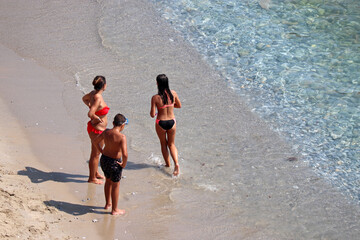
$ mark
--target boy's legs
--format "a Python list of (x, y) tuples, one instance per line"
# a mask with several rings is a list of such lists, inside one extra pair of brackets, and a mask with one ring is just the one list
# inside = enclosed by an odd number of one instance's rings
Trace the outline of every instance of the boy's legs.
[(119, 182), (114, 182), (110, 180), (111, 182), (111, 190), (112, 208), (112, 215), (120, 215), (125, 213), (125, 210), (119, 209), (117, 208), (119, 197), (120, 180)]
[(108, 178), (106, 178), (105, 185), (104, 184), (104, 189), (106, 204), (104, 208), (104, 209), (108, 209), (112, 206), (111, 199), (112, 185), (112, 181)]

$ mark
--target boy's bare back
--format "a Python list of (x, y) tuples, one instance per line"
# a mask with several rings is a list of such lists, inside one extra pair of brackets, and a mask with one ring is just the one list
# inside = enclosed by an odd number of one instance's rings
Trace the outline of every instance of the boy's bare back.
[(104, 141), (105, 145), (104, 149), (102, 151), (103, 154), (109, 157), (116, 159), (122, 158), (123, 152), (126, 151), (126, 136), (120, 132), (115, 128), (111, 129), (108, 129), (103, 132)]

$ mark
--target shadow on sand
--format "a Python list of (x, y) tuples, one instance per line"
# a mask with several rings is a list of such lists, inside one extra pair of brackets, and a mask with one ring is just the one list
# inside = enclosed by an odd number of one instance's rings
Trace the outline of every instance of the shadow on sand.
[(138, 170), (148, 168), (156, 168), (156, 166), (144, 163), (133, 163), (135, 162), (128, 161), (126, 165), (126, 170)]
[[(83, 183), (87, 182), (87, 181), (88, 176), (76, 174), (71, 174), (60, 172), (45, 172), (32, 167), (25, 167), (26, 170), (22, 170), (18, 171), (19, 176), (20, 175), (24, 175), (29, 177), (32, 183), (41, 183), (46, 181), (63, 182), (65, 183), (68, 182)], [(82, 180), (78, 178), (85, 178), (86, 180)]]
[(51, 201), (44, 201), (44, 205), (54, 207), (60, 211), (76, 216), (84, 215), (89, 213), (106, 214), (110, 214), (110, 212), (105, 210), (104, 209), (103, 207), (95, 206), (89, 206), (77, 204), (69, 203), (61, 201), (49, 200)]
[(169, 168), (165, 167), (165, 165), (154, 165), (143, 163), (136, 163), (130, 162), (128, 161), (125, 169), (128, 170), (138, 170), (146, 168), (152, 168), (158, 170), (164, 174), (165, 175), (169, 177), (173, 177), (172, 173), (169, 172)]

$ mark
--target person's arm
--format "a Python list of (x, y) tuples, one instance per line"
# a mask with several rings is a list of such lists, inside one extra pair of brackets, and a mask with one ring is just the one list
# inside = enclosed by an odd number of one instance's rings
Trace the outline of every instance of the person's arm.
[(151, 106), (150, 115), (153, 119), (155, 117), (156, 113), (156, 107), (155, 100), (155, 96), (153, 96), (151, 100)]
[(104, 131), (98, 136), (93, 140), (94, 144), (94, 145), (99, 152), (102, 153), (103, 153), (103, 149), (100, 145), (100, 143), (103, 139), (104, 141), (104, 135), (106, 130)]
[(181, 108), (181, 103), (179, 98), (176, 92), (174, 91), (173, 90), (174, 102), (175, 100), (174, 108)]
[[(88, 111), (88, 116), (91, 120), (92, 122), (95, 119), (99, 122), (102, 122), (102, 120), (99, 116), (98, 117), (95, 113), (99, 106), (100, 106), (100, 102), (101, 102), (100, 98), (95, 96), (94, 102), (90, 108), (89, 113)], [(94, 123), (94, 122), (91, 123), (95, 124)]]
[(127, 142), (125, 134), (124, 136), (123, 134), (121, 144), (122, 158), (122, 162), (118, 164), (123, 168), (125, 168), (127, 163), (128, 156), (127, 149)]
[(91, 96), (89, 92), (88, 94), (87, 94), (82, 97), (82, 100), (86, 106), (90, 107), (90, 102)]

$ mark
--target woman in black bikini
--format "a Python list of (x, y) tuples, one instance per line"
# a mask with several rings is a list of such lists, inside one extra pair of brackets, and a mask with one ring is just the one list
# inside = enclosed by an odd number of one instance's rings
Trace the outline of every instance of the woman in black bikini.
[[(181, 103), (176, 92), (174, 90), (170, 90), (167, 76), (164, 74), (159, 74), (156, 79), (158, 88), (158, 94), (153, 96), (151, 100), (151, 106), (150, 115), (153, 119), (157, 115), (156, 123), (155, 125), (156, 131), (160, 141), (162, 154), (166, 164), (166, 167), (170, 167), (169, 148), (170, 153), (175, 165), (173, 175), (176, 176), (179, 174), (178, 153), (175, 145), (176, 123), (174, 112), (174, 108), (181, 108)], [(156, 115), (156, 108), (159, 111)]]

